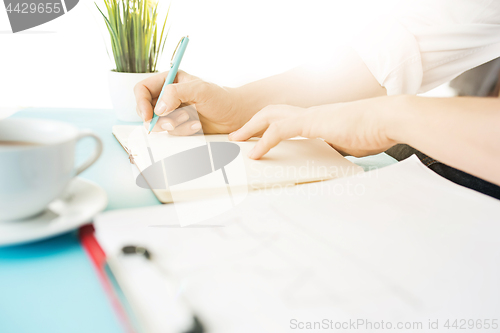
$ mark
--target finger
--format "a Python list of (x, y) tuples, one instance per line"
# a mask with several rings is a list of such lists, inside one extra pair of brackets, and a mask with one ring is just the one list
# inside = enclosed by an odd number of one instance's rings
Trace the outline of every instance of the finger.
[(272, 111), (263, 109), (252, 117), (247, 123), (238, 130), (234, 132), (229, 134), (229, 140), (234, 141), (245, 141), (252, 137), (261, 136), (275, 118), (272, 115)]
[(190, 74), (187, 73), (181, 70), (178, 70), (178, 72), (175, 79), (174, 78), (174, 83), (183, 83), (196, 80), (199, 80), (199, 78)]
[(252, 117), (243, 127), (229, 135), (229, 139), (232, 141), (243, 141), (247, 140), (252, 137), (256, 137), (261, 136), (271, 123), (272, 123), (291, 116), (291, 111), (298, 108), (282, 105), (272, 105), (264, 108)]
[(136, 84), (134, 88), (134, 92), (136, 100), (137, 106), (137, 111), (140, 117), (145, 121), (147, 121), (151, 119), (153, 115), (153, 104), (154, 99), (158, 97), (168, 72), (164, 72), (157, 75), (152, 76)]
[[(139, 82), (136, 86), (138, 88), (146, 88), (150, 95), (156, 98), (159, 96), (169, 72), (167, 71), (152, 76), (145, 79)], [(173, 83), (183, 83), (195, 80), (199, 79), (198, 78), (187, 73), (183, 71), (179, 70)]]
[[(136, 98), (137, 108), (137, 112), (142, 119), (146, 121), (151, 119), (153, 115), (153, 107), (156, 103), (155, 102), (159, 95), (169, 72), (163, 72), (148, 78), (136, 84), (134, 88), (134, 93)], [(187, 82), (191, 80), (195, 80), (198, 78), (179, 70), (173, 83), (180, 83)]]
[[(158, 120), (153, 129), (152, 132), (161, 132), (168, 131), (170, 132), (174, 130), (174, 128), (189, 120), (189, 114), (184, 110), (177, 110), (166, 116), (160, 117), (159, 116)], [(149, 132), (149, 125), (152, 120), (144, 121), (144, 126)]]
[(134, 89), (136, 98), (136, 102), (137, 106), (136, 109), (137, 113), (142, 120), (145, 121), (151, 120), (153, 115), (153, 103), (152, 98), (148, 97), (146, 93), (143, 91), (138, 91)]
[(282, 141), (300, 135), (302, 131), (302, 125), (300, 121), (297, 117), (288, 118), (288, 119), (275, 122), (272, 123), (267, 129), (260, 140), (248, 154), (248, 157), (254, 159), (260, 159), (264, 155), (269, 152), (270, 149), (274, 147)]
[(209, 98), (210, 83), (208, 83), (197, 78), (196, 80), (174, 84), (165, 85), (164, 91), (154, 110), (155, 113), (160, 116), (166, 115), (179, 107), (182, 103), (193, 104), (202, 100)]
[[(160, 121), (160, 119), (159, 119), (151, 131), (152, 132), (164, 132), (165, 130), (161, 128)], [(150, 131), (150, 126), (151, 120), (148, 120), (143, 123), (144, 128), (146, 129), (149, 134)]]
[(158, 121), (159, 125), (162, 130), (173, 131), (176, 127), (189, 120), (189, 115), (185, 110), (179, 109), (178, 109), (166, 116), (162, 117), (160, 117)]
[(197, 120), (190, 120), (176, 127), (173, 131), (169, 131), (169, 134), (181, 136), (187, 136), (192, 135), (198, 133), (202, 133), (202, 128), (201, 123)]
[(253, 118), (249, 121), (242, 127), (238, 130), (234, 132), (229, 134), (229, 141), (245, 141), (253, 137), (258, 137), (262, 135), (269, 125), (267, 118), (263, 119), (253, 119)]
[[(144, 121), (143, 126), (149, 134), (150, 130), (149, 131), (151, 120), (147, 120), (149, 121)], [(159, 132), (163, 131), (159, 125), (158, 127), (158, 122), (151, 131), (152, 132)]]

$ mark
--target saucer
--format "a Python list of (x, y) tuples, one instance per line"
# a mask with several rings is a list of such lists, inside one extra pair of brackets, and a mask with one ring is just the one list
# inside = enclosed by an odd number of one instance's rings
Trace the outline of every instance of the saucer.
[(75, 229), (90, 222), (92, 218), (106, 207), (107, 203), (107, 196), (105, 191), (95, 183), (79, 178), (75, 178), (70, 183), (62, 196), (50, 203), (45, 211), (33, 217), (21, 220), (9, 221), (0, 221), (0, 246), (14, 245), (36, 241), (55, 236)]

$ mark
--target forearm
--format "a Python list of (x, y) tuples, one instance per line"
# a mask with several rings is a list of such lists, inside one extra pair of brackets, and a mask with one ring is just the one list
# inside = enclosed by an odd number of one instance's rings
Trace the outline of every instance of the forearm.
[(387, 136), (398, 142), (407, 144), (444, 163), (496, 184), (500, 185), (500, 100), (495, 98), (476, 98), (468, 97), (446, 98), (430, 98), (410, 96), (401, 96), (396, 103), (398, 107), (388, 111)]
[(319, 105), (350, 101), (385, 95), (386, 91), (376, 80), (356, 52), (347, 47), (338, 50), (337, 56), (330, 59), (327, 66), (319, 66), (315, 62), (295, 68), (284, 73), (247, 84), (234, 90), (239, 100), (238, 104), (242, 111), (252, 115), (266, 106), (276, 104), (284, 104), (302, 107), (309, 107)]

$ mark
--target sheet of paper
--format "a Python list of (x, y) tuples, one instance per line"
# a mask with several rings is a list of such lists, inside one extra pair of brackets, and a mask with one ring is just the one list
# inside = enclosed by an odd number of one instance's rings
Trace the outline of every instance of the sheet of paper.
[[(299, 322), (347, 322), (351, 320), (369, 322), (421, 322), (423, 332), (428, 329), (429, 321), (451, 319), (495, 319), (500, 311), (500, 266), (497, 261), (500, 256), (500, 201), (454, 184), (433, 173), (413, 157), (396, 165), (346, 178), (297, 186), (280, 193), (273, 193), (272, 189), (254, 192), (242, 203), (223, 215), (185, 228), (179, 226), (175, 210), (171, 205), (105, 213), (95, 219), (96, 235), (109, 257), (127, 260), (119, 255), (120, 246), (132, 244), (146, 246), (155, 256), (156, 262), (179, 282), (179, 288), (213, 332), (294, 332), (293, 325)], [(127, 285), (137, 286), (126, 291), (132, 299), (154, 297), (158, 285), (145, 285), (137, 281), (127, 281)], [(128, 276), (123, 273), (118, 279), (127, 280)], [(367, 327), (357, 326), (360, 332)]]

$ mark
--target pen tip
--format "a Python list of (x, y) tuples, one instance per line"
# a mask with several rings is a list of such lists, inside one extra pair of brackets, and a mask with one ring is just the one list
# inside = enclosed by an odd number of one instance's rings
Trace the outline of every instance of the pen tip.
[(151, 132), (150, 130), (148, 133), (148, 136)]

